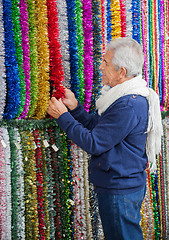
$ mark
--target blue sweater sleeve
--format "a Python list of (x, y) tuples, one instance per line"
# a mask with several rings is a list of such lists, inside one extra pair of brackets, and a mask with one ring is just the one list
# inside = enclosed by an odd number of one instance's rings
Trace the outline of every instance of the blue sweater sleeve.
[(84, 107), (79, 103), (77, 107), (74, 110), (70, 111), (71, 115), (86, 128), (90, 130), (91, 130), (95, 127), (98, 122), (99, 116), (98, 114), (96, 115), (89, 114), (87, 111), (85, 111)]
[(84, 127), (83, 125), (73, 118), (69, 112), (62, 114), (57, 121), (59, 125), (66, 133), (69, 138), (76, 144), (88, 153), (94, 155), (99, 155), (109, 150), (114, 146), (122, 141), (135, 127), (138, 123), (137, 117), (132, 107), (127, 105), (127, 106), (121, 105), (123, 106), (113, 107), (109, 108), (100, 118), (97, 124), (91, 131)]

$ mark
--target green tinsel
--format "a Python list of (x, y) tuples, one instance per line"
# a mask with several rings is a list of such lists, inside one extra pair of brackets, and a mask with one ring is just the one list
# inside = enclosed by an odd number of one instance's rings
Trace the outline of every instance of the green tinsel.
[(36, 31), (35, 14), (35, 1), (33, 0), (27, 0), (28, 13), (29, 31), (29, 38), (30, 56), (30, 72), (31, 90), (31, 101), (29, 109), (28, 116), (29, 117), (33, 115), (37, 104), (38, 88), (38, 80), (37, 61), (37, 46), (36, 41), (37, 35)]
[(96, 0), (92, 0), (92, 13), (93, 31), (93, 85), (92, 94), (90, 111), (93, 112), (95, 112), (95, 100), (99, 97), (101, 88), (102, 75), (100, 69), (99, 71), (99, 67), (102, 61), (102, 56), (103, 52), (102, 47), (102, 33), (101, 16), (101, 12), (100, 1)]
[(8, 131), (10, 143), (10, 149), (11, 157), (10, 155), (11, 161), (11, 198), (12, 212), (11, 216), (12, 228), (12, 238), (13, 240), (17, 240), (18, 239), (17, 235), (18, 227), (17, 223), (18, 207), (17, 189), (17, 173), (16, 169), (17, 161), (17, 150), (16, 146), (14, 142), (14, 129), (10, 127), (9, 126)]
[(154, 174), (151, 174), (151, 179), (152, 191), (153, 207), (154, 222), (155, 236), (155, 240), (159, 239), (160, 234), (159, 229), (158, 214), (156, 199), (155, 185), (154, 181), (155, 183), (155, 178)]
[(27, 120), (23, 119), (19, 120), (15, 119), (17, 120), (1, 120), (0, 123), (1, 128), (3, 126), (9, 126), (18, 128), (21, 131), (26, 131), (26, 130), (30, 131), (36, 129), (43, 129), (51, 127), (49, 126), (54, 126), (58, 127), (58, 125), (56, 121), (56, 119), (52, 119), (36, 120), (31, 120), (25, 119)]
[(70, 186), (72, 183), (69, 179), (69, 170), (70, 168), (68, 160), (68, 154), (67, 139), (66, 135), (62, 130), (61, 137), (62, 141), (62, 145), (63, 163), (62, 161), (63, 166), (63, 170), (64, 188), (64, 200), (63, 198), (64, 203), (65, 221), (64, 226), (65, 224), (65, 233), (67, 238), (65, 239), (70, 240), (71, 240), (71, 233), (72, 235), (71, 228), (71, 211), (70, 194)]
[(48, 129), (45, 129), (43, 133), (45, 135), (43, 136), (42, 137), (42, 154), (43, 158), (46, 162), (47, 169), (47, 175), (48, 193), (48, 205), (49, 209), (48, 210), (49, 214), (50, 232), (50, 239), (53, 240), (55, 239), (55, 228), (56, 230), (54, 223), (54, 217), (56, 214), (54, 203), (54, 188), (55, 184), (53, 176), (54, 173), (51, 164), (51, 160), (52, 162), (51, 156), (51, 152), (49, 147), (47, 147), (45, 148), (43, 140), (46, 140), (49, 145), (49, 138)]
[(78, 55), (78, 67), (79, 85), (79, 101), (80, 101), (82, 105), (84, 101), (84, 71), (83, 73), (84, 66), (83, 62), (84, 58), (83, 56), (84, 52), (84, 44), (83, 27), (82, 10), (82, 5), (81, 0), (75, 0), (76, 4), (76, 15), (77, 33), (77, 37)]

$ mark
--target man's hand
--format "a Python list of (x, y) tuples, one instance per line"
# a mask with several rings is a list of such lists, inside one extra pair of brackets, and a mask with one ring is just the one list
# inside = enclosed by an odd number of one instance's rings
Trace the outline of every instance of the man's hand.
[(71, 110), (75, 109), (77, 107), (78, 103), (77, 99), (75, 97), (74, 93), (70, 90), (66, 88), (65, 89), (65, 95), (63, 99), (62, 100), (65, 105), (66, 106)]
[(68, 110), (64, 104), (63, 103), (61, 99), (58, 100), (54, 97), (53, 96), (49, 102), (48, 113), (49, 114), (53, 117), (57, 119), (61, 116), (59, 115), (61, 115), (66, 112), (68, 112)]

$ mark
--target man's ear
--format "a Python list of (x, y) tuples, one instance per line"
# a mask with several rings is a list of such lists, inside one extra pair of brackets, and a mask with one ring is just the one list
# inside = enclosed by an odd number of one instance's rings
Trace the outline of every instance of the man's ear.
[(126, 68), (122, 66), (120, 70), (120, 76), (121, 78), (125, 78), (127, 73), (127, 72)]

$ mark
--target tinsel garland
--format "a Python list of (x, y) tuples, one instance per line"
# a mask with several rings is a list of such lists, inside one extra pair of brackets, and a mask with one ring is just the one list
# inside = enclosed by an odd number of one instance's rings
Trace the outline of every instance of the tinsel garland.
[(2, 130), (0, 127), (0, 184), (0, 214), (1, 218), (0, 227), (0, 239), (2, 240), (6, 240), (6, 183), (5, 164), (5, 152), (4, 148), (5, 148), (4, 142), (2, 138)]
[(86, 227), (86, 214), (85, 203), (85, 199), (84, 188), (85, 190), (84, 181), (85, 181), (84, 176), (84, 164), (83, 151), (82, 149), (78, 147), (77, 151), (78, 157), (78, 164), (79, 178), (77, 184), (79, 188), (80, 196), (80, 216), (81, 234), (81, 239), (87, 239), (87, 237), (86, 232), (87, 234)]
[(0, 54), (1, 58), (0, 63), (0, 83), (1, 87), (0, 96), (0, 120), (2, 119), (4, 111), (5, 106), (6, 94), (6, 82), (5, 77), (6, 79), (5, 68), (5, 55), (4, 38), (4, 34), (3, 17), (3, 8), (2, 1), (0, 1)]
[(105, 48), (106, 50), (107, 40), (107, 4), (108, 4), (107, 0), (105, 0), (103, 1), (104, 11), (104, 29), (105, 43)]
[(90, 209), (91, 221), (92, 231), (92, 235), (93, 239), (104, 239), (103, 236), (103, 231), (102, 227), (99, 213), (98, 208), (98, 202), (96, 196), (96, 194), (94, 190), (94, 187), (90, 182), (89, 187), (89, 197)]
[(22, 152), (23, 159), (24, 179), (24, 183), (25, 203), (25, 239), (38, 239), (39, 237), (38, 224), (39, 226), (38, 212), (37, 195), (36, 174), (36, 168), (35, 149), (35, 145), (34, 140), (33, 133), (29, 131), (20, 131)]
[[(70, 213), (71, 229), (71, 237), (74, 238), (74, 230), (75, 230), (73, 222), (74, 218), (74, 213), (73, 208), (74, 210), (73, 192), (73, 164), (72, 160), (71, 145), (71, 140), (69, 140), (66, 136), (67, 150), (67, 157), (68, 161), (66, 161), (68, 166), (68, 168), (69, 188), (70, 192), (69, 199), (71, 205), (70, 207), (71, 215)], [(62, 142), (63, 156), (63, 165), (65, 160), (64, 158), (64, 150), (65, 148), (63, 143)]]
[(47, 7), (48, 25), (48, 29), (49, 45), (50, 73), (50, 81), (53, 92), (52, 91), (52, 96), (56, 97), (58, 99), (64, 96), (64, 88), (61, 83), (64, 81), (64, 75), (61, 56), (61, 47), (59, 37), (59, 29), (58, 18), (57, 1), (51, 0), (47, 0)]
[(132, 0), (132, 21), (133, 29), (132, 38), (139, 42), (140, 43), (141, 43), (140, 40), (140, 7), (139, 0)]
[(82, 8), (82, 4), (81, 0), (75, 0), (76, 6), (76, 16), (77, 34), (77, 43), (78, 51), (77, 49), (78, 57), (78, 67), (79, 85), (79, 100), (83, 105), (84, 99), (84, 61), (83, 63), (84, 57), (83, 58), (84, 52), (84, 38), (83, 33), (84, 35), (83, 29)]
[(89, 111), (90, 106), (91, 102), (92, 89), (93, 81), (93, 36), (92, 32), (93, 28), (92, 21), (92, 1), (90, 0), (87, 1), (85, 0), (82, 1), (83, 15), (83, 22), (84, 42), (84, 62), (83, 60), (84, 68), (84, 74), (85, 84), (84, 107), (86, 111)]
[(152, 22), (153, 26), (152, 24), (153, 36), (153, 51), (154, 67), (154, 73), (153, 88), (157, 93), (158, 95), (158, 61), (157, 44), (158, 44), (157, 37), (158, 36), (157, 33), (157, 19), (156, 4), (156, 0), (152, 2)]
[(149, 13), (148, 11), (149, 21), (148, 23), (149, 27), (149, 60), (150, 58), (149, 63), (150, 76), (149, 83), (149, 87), (153, 88), (153, 73), (154, 75), (153, 68), (153, 48), (152, 41), (153, 37), (152, 28), (152, 0), (150, 0), (149, 2), (148, 0), (149, 8), (148, 6)]
[[(68, 147), (66, 134), (63, 132), (61, 132), (62, 147), (63, 161), (63, 170), (64, 188), (64, 203), (63, 201), (65, 212), (65, 230), (66, 239), (68, 240), (73, 238), (71, 238), (72, 232), (72, 225), (71, 221), (73, 208), (72, 203), (73, 203), (72, 188), (72, 168), (70, 160), (68, 157)], [(71, 176), (70, 174), (71, 172)]]
[(47, 10), (46, 1), (44, 0), (35, 0), (35, 15), (37, 35), (37, 43), (38, 63), (38, 90), (39, 88), (37, 106), (35, 110), (35, 114), (34, 118), (39, 119), (43, 119), (46, 115), (49, 100), (50, 96), (49, 72), (49, 52), (48, 43), (47, 22), (48, 24), (47, 15)]
[(1, 144), (3, 139), (4, 148), (5, 158), (5, 178), (6, 196), (6, 224), (5, 222), (6, 234), (5, 239), (10, 240), (12, 239), (11, 229), (11, 170), (10, 153), (10, 148), (9, 137), (8, 133), (7, 128), (1, 128), (2, 132), (2, 137)]
[(132, 0), (125, 0), (126, 17), (126, 37), (128, 37), (132, 38), (133, 25), (132, 24)]
[(168, 78), (168, 36), (167, 38), (168, 32), (168, 20), (167, 22), (168, 16), (168, 1), (164, 1), (164, 57), (165, 73), (165, 98), (164, 109), (165, 111), (168, 110), (168, 83), (169, 83)]
[(49, 140), (51, 155), (51, 160), (52, 158), (51, 164), (53, 171), (53, 178), (55, 182), (54, 187), (54, 196), (55, 194), (54, 203), (56, 215), (54, 216), (55, 232), (55, 239), (61, 239), (62, 237), (61, 213), (60, 193), (59, 188), (59, 182), (60, 184), (59, 177), (59, 171), (58, 167), (59, 161), (57, 161), (57, 149), (59, 150), (55, 144), (55, 137), (53, 133), (53, 128), (50, 128), (48, 129), (49, 137), (50, 140)]
[[(168, 25), (169, 19), (169, 2), (167, 1), (165, 1), (166, 6), (165, 9), (165, 36), (169, 35), (169, 23)], [(166, 43), (165, 48), (166, 46), (166, 55), (165, 57), (166, 61), (165, 66), (166, 64), (166, 76), (169, 76), (169, 65), (167, 64), (169, 61), (169, 50), (168, 52), (169, 46), (169, 39), (167, 38), (165, 38)], [(169, 78), (167, 82), (166, 80), (166, 84), (167, 92), (166, 97), (168, 97), (168, 98), (168, 99), (166, 99), (167, 107), (168, 110), (169, 106), (169, 99), (168, 95), (169, 93), (169, 88), (168, 90), (169, 82)]]
[(108, 42), (111, 41), (111, 25), (112, 27), (111, 18), (111, 0), (107, 0), (107, 40)]
[(21, 91), (20, 94), (21, 102), (18, 114), (17, 115), (19, 117), (24, 108), (26, 96), (26, 92), (25, 77), (23, 66), (23, 59), (22, 40), (21, 26), (20, 19), (20, 7), (19, 9), (20, 4), (20, 0), (13, 0), (11, 1), (12, 5), (12, 19), (14, 31), (14, 36), (16, 52), (18, 66), (20, 82)]
[(99, 97), (101, 88), (102, 75), (100, 69), (99, 71), (99, 67), (102, 61), (103, 48), (102, 47), (102, 34), (101, 15), (101, 2), (98, 0), (92, 0), (92, 14), (93, 32), (93, 84), (91, 102), (90, 111), (94, 113), (96, 109), (95, 104), (96, 99)]
[(42, 154), (40, 141), (41, 141), (38, 130), (36, 128), (33, 132), (34, 139), (35, 143), (35, 149), (36, 167), (36, 177), (37, 191), (37, 195), (38, 207), (37, 205), (38, 210), (39, 226), (38, 224), (39, 232), (39, 239), (41, 240), (45, 239), (45, 220), (44, 205), (43, 188), (43, 181), (42, 164)]
[(38, 72), (37, 74), (38, 69), (37, 64), (38, 64), (37, 59), (38, 61), (37, 50), (37, 35), (35, 17), (35, 0), (27, 0), (28, 19), (29, 27), (29, 46), (30, 50), (29, 54), (30, 60), (30, 78), (31, 86), (30, 84), (31, 91), (30, 98), (30, 104), (28, 113), (28, 117), (30, 117), (34, 115), (35, 109), (37, 105), (38, 93)]
[(160, 173), (159, 171), (160, 181), (160, 186), (159, 191), (161, 191), (161, 213), (160, 211), (161, 219), (161, 224), (162, 238), (165, 239), (167, 238), (167, 229), (166, 229), (168, 225), (168, 215), (165, 214), (168, 213), (168, 200), (167, 191), (168, 187), (167, 176), (167, 166), (168, 168), (167, 155), (168, 155), (166, 152), (167, 146), (166, 125), (164, 119), (163, 121), (163, 131), (162, 144), (161, 149), (162, 147), (161, 155), (159, 159), (160, 169), (159, 167)]
[(6, 70), (7, 90), (7, 98), (6, 105), (4, 113), (4, 118), (7, 119), (13, 119), (18, 114), (21, 102), (20, 92), (21, 92), (20, 84), (19, 73), (16, 55), (16, 51), (14, 41), (14, 33), (12, 19), (11, 1), (7, 0), (3, 0), (3, 13), (5, 40), (5, 62)]
[(45, 132), (44, 130), (44, 135), (42, 139), (43, 143), (42, 144), (42, 154), (45, 155), (43, 158), (46, 162), (47, 172), (47, 178), (48, 192), (47, 197), (48, 195), (48, 211), (49, 215), (50, 231), (50, 239), (54, 239), (55, 237), (55, 231), (54, 220), (54, 216), (56, 215), (54, 203), (54, 197), (55, 199), (54, 192), (54, 186), (55, 184), (53, 176), (53, 170), (51, 164), (52, 159), (51, 158), (51, 152), (49, 146), (49, 135), (47, 130), (47, 128)]
[(111, 15), (112, 29), (111, 33), (112, 39), (116, 38), (121, 37), (121, 17), (120, 8), (120, 4), (119, 0), (114, 0), (116, 1), (111, 1)]
[(141, 18), (142, 34), (142, 44), (144, 56), (144, 77), (146, 82), (148, 82), (148, 67), (147, 54), (148, 56), (147, 51), (147, 21), (146, 23), (147, 15), (147, 9), (145, 5), (144, 5), (146, 1), (141, 0)]
[(69, 39), (69, 43), (70, 61), (70, 69), (71, 79), (70, 83), (71, 85), (71, 89), (74, 93), (77, 99), (79, 99), (79, 85), (78, 66), (78, 53), (77, 38), (77, 34), (76, 15), (76, 5), (75, 0), (72, 1), (66, 0), (67, 4), (67, 11), (68, 21)]
[(157, 195), (156, 191), (155, 180), (155, 174), (151, 173), (153, 174), (150, 174), (150, 176), (149, 181), (151, 182), (152, 190), (151, 194), (152, 200), (153, 211), (154, 217), (154, 223), (155, 235), (155, 239), (159, 239), (160, 233), (160, 227), (158, 211), (158, 204), (156, 196)]
[(30, 99), (30, 68), (29, 45), (29, 30), (28, 17), (27, 4), (28, 3), (23, 0), (20, 0), (20, 20), (21, 26), (22, 40), (23, 58), (23, 67), (25, 75), (26, 92), (26, 96), (24, 108), (19, 118), (20, 119), (27, 117), (28, 111), (29, 111)]
[(161, 5), (161, 10), (160, 8), (161, 14), (161, 51), (160, 49), (161, 54), (162, 76), (162, 94), (161, 109), (162, 111), (166, 109), (164, 109), (165, 101), (165, 90), (166, 92), (165, 87), (165, 61), (164, 56), (165, 58), (164, 47), (164, 38), (165, 40), (164, 31), (164, 0), (161, 0), (160, 7)]
[(18, 204), (17, 193), (18, 185), (16, 184), (17, 182), (17, 177), (16, 166), (17, 162), (16, 151), (17, 151), (16, 146), (14, 143), (14, 129), (10, 128), (8, 128), (9, 137), (10, 143), (10, 148), (11, 152), (10, 156), (11, 162), (11, 196), (12, 212), (11, 221), (12, 227), (11, 225), (12, 233), (12, 239), (17, 239), (18, 225), (17, 227), (18, 209)]
[(59, 27), (59, 33), (61, 41), (60, 40), (61, 45), (62, 63), (63, 61), (64, 76), (65, 80), (63, 83), (64, 86), (66, 87), (70, 87), (70, 78), (71, 80), (70, 73), (70, 58), (68, 42), (69, 36), (68, 28), (68, 24), (67, 7), (66, 0), (57, 0), (58, 17)]
[(158, 0), (158, 11), (159, 27), (158, 25), (159, 29), (158, 35), (159, 41), (159, 45), (158, 47), (161, 54), (160, 53), (158, 66), (159, 68), (159, 79), (158, 77), (159, 84), (158, 82), (159, 90), (159, 94), (160, 100), (161, 110), (163, 110), (162, 104), (163, 98), (163, 92), (162, 94), (163, 89), (162, 88), (163, 84), (162, 71), (163, 73), (162, 66), (162, 54), (161, 52), (165, 50), (163, 49), (162, 48), (162, 34), (161, 30), (162, 26), (161, 13), (162, 9), (161, 11), (161, 0)]
[(153, 210), (152, 201), (150, 193), (152, 192), (151, 187), (148, 182), (148, 178), (147, 177), (146, 186), (146, 194), (142, 205), (141, 212), (141, 225), (143, 233), (144, 240), (145, 239), (153, 240), (154, 238), (155, 232), (154, 225), (154, 221)]
[(89, 158), (88, 154), (84, 151), (83, 152), (83, 169), (84, 185), (84, 196), (85, 202), (84, 200), (85, 208), (86, 225), (86, 239), (92, 239), (92, 232), (91, 219), (90, 212), (89, 195), (89, 186), (88, 169), (88, 162)]
[(41, 148), (42, 160), (42, 165), (43, 183), (43, 197), (44, 211), (45, 229), (45, 239), (50, 239), (50, 229), (49, 214), (49, 210), (48, 193), (48, 184), (47, 177), (48, 179), (47, 170), (47, 166), (46, 161), (47, 163), (46, 155), (44, 147), (44, 131), (42, 130), (38, 130), (40, 139), (37, 139), (39, 144)]
[[(71, 146), (72, 152), (72, 161), (73, 167), (72, 171), (73, 179), (73, 192), (74, 210), (74, 220), (75, 234), (74, 232), (75, 239), (83, 239), (84, 237), (83, 225), (82, 220), (83, 218), (81, 214), (81, 207), (83, 203), (81, 197), (80, 193), (81, 191), (81, 186), (80, 184), (82, 180), (82, 177), (80, 173), (80, 168), (84, 169), (83, 168), (83, 164), (81, 165), (80, 166), (79, 159), (78, 146), (72, 142)], [(83, 172), (82, 170), (81, 173)]]
[(103, 48), (103, 55), (105, 52), (105, 11), (104, 0), (101, 0), (101, 15), (102, 29), (102, 34)]
[(121, 15), (120, 13), (121, 19), (121, 37), (125, 37), (126, 35), (126, 13), (125, 4), (125, 0), (120, 0), (120, 11)]
[[(25, 211), (24, 192), (24, 174), (22, 157), (21, 146), (21, 141), (18, 129), (14, 128), (14, 138), (13, 138), (15, 146), (16, 146), (16, 170), (17, 180), (15, 183), (15, 184), (17, 187), (16, 191), (17, 203), (18, 204), (17, 207), (18, 212), (17, 213), (17, 220), (16, 218), (17, 226), (17, 235), (16, 239), (25, 239)], [(14, 145), (13, 146), (14, 148)]]

